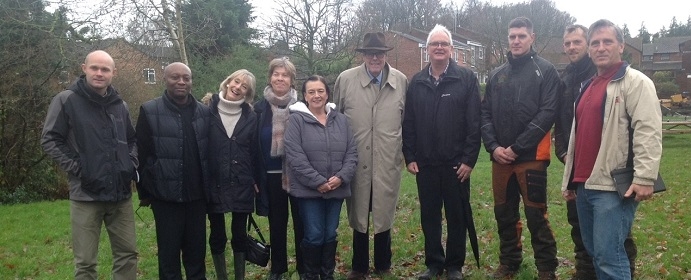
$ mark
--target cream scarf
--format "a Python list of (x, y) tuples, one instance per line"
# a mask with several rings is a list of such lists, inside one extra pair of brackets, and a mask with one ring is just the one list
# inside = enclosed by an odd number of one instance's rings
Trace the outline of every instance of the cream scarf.
[(264, 90), (264, 97), (269, 103), (273, 114), (272, 121), (272, 138), (270, 155), (273, 157), (283, 156), (285, 154), (284, 147), (284, 134), (286, 123), (290, 114), (288, 107), (297, 101), (297, 91), (291, 88), (287, 94), (279, 97), (273, 92), (270, 86), (267, 86)]

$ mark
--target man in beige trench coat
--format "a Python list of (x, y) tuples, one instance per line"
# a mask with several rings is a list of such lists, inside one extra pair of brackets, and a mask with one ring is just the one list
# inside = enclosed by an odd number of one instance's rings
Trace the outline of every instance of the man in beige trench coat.
[(403, 158), (401, 153), (402, 141), (401, 126), (406, 92), (408, 81), (404, 74), (390, 66), (386, 61), (386, 52), (394, 48), (386, 46), (384, 33), (365, 33), (362, 46), (355, 50), (361, 53), (364, 63), (341, 73), (337, 79), (334, 88), (333, 100), (337, 105), (338, 110), (344, 113), (348, 118), (358, 146), (358, 165), (354, 181), (351, 185), (352, 197), (346, 200), (349, 222), (353, 230), (353, 247), (352, 269), (347, 279), (365, 279), (369, 271), (369, 215), (371, 211), (374, 234), (374, 274), (389, 274), (391, 266), (391, 233), (400, 185)]

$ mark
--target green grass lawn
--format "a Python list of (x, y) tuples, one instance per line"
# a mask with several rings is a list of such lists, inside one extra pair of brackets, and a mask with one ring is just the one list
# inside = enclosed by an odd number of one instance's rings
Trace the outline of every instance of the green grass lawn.
[[(691, 135), (665, 135), (661, 172), (669, 190), (639, 205), (634, 225), (633, 234), (638, 246), (637, 279), (691, 279), (691, 256), (688, 252), (691, 247), (691, 215), (687, 190), (691, 164), (688, 159), (691, 154)], [(69, 223), (69, 201), (64, 200), (18, 205), (0, 205), (0, 279), (72, 279), (73, 269)], [(394, 227), (392, 231), (393, 265), (391, 279), (409, 279), (424, 270), (423, 237), (420, 226), (418, 201), (414, 177), (405, 172)], [(498, 266), (498, 244), (491, 192), (489, 155), (483, 151), (473, 174), (471, 198), (480, 245), (481, 267), (476, 266), (469, 248), (464, 273), (467, 279), (489, 279), (488, 275)], [(559, 266), (557, 272), (561, 279), (568, 279), (573, 271), (573, 246), (570, 240), (565, 204), (560, 194), (561, 176), (564, 166), (555, 160), (549, 168), (549, 210), (551, 226), (557, 239)], [(138, 211), (141, 218), (136, 218), (137, 241), (139, 252), (139, 279), (157, 279), (157, 269), (155, 231), (153, 217), (150, 208), (143, 208)], [(339, 234), (337, 273), (339, 279), (344, 279), (350, 267), (352, 230), (348, 226), (343, 210)], [(537, 275), (530, 245), (530, 235), (526, 228), (523, 235), (524, 251), (524, 261), (518, 279), (535, 279)], [(107, 235), (104, 229), (99, 254), (99, 279), (110, 279), (109, 275), (111, 259)], [(266, 279), (269, 269), (248, 264), (247, 279)], [(210, 255), (206, 258), (208, 279), (216, 279)], [(268, 238), (268, 228), (266, 218), (260, 216), (257, 220)], [(294, 266), (294, 258), (290, 258), (290, 272), (293, 279), (297, 279)], [(228, 266), (232, 274), (232, 260), (230, 256)]]

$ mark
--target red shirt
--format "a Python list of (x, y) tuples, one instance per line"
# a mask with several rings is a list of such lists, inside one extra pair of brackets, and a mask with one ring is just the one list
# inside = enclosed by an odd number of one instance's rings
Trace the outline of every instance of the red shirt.
[(583, 94), (576, 108), (575, 117), (576, 121), (575, 140), (573, 183), (584, 183), (591, 175), (601, 144), (602, 132), (604, 115), (603, 114), (603, 106), (606, 94), (606, 87), (613, 77), (623, 64), (623, 61), (614, 65), (603, 74), (595, 77)]

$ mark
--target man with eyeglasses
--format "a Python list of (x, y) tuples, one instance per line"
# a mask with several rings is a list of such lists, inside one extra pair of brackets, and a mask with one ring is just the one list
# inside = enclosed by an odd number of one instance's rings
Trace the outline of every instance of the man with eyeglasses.
[(355, 177), (351, 185), (352, 196), (346, 200), (348, 211), (349, 224), (353, 229), (353, 245), (352, 269), (346, 279), (366, 279), (369, 271), (369, 216), (371, 211), (374, 234), (374, 274), (383, 275), (390, 274), (391, 264), (391, 234), (400, 186), (402, 157), (401, 152), (401, 125), (405, 100), (405, 92), (408, 82), (406, 76), (386, 63), (386, 52), (394, 48), (386, 45), (384, 33), (365, 33), (362, 46), (355, 50), (361, 53), (364, 63), (341, 73), (337, 79), (334, 88), (333, 100), (337, 105), (338, 110), (347, 116), (357, 142), (358, 162)]
[[(418, 275), (418, 279), (437, 279), (446, 269), (447, 279), (456, 280), (463, 279), (462, 270), (466, 254), (466, 233), (473, 220), (465, 220), (470, 212), (469, 202), (470, 176), (479, 154), (481, 140), (480, 127), (480, 103), (479, 84), (476, 76), (470, 69), (460, 66), (451, 57), (454, 50), (450, 30), (438, 24), (430, 32), (427, 39), (427, 51), (430, 63), (412, 78), (406, 94), (406, 105), (403, 126), (403, 151), (408, 171), (416, 176), (420, 206), (421, 224), (424, 236), (425, 260), (426, 270)], [(448, 232), (445, 252), (442, 243), (442, 204), (444, 208)]]
[(555, 270), (558, 264), (556, 242), (547, 217), (547, 167), (550, 161), (551, 136), (549, 132), (554, 123), (558, 101), (558, 93), (561, 83), (557, 70), (550, 62), (538, 56), (532, 47), (535, 36), (532, 23), (528, 18), (519, 17), (512, 20), (508, 27), (508, 36), (509, 46), (508, 61), (491, 72), (482, 104), (482, 135), (485, 148), (491, 155), (492, 167), (492, 187), (494, 199), (494, 210), (500, 242), (499, 265), (492, 277), (498, 279), (511, 278), (516, 274), (522, 262), (522, 247), (521, 234), (523, 227), (520, 217), (519, 204), (522, 196), (527, 225), (531, 233), (531, 241), (539, 279), (556, 279)]

